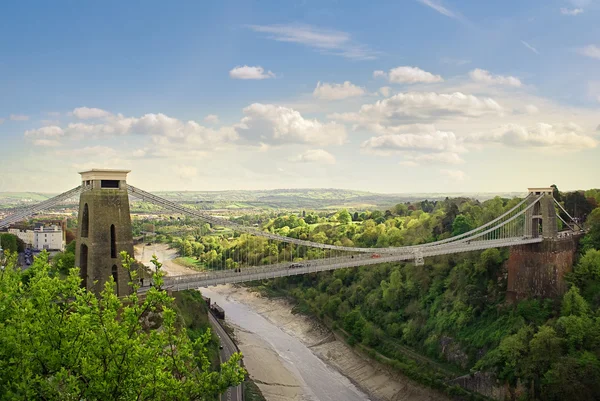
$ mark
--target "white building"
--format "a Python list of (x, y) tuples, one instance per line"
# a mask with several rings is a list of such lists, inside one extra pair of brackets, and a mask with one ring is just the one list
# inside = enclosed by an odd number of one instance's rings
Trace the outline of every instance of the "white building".
[(24, 242), (27, 247), (32, 247), (34, 242), (34, 232), (33, 230), (29, 230), (17, 228), (9, 228), (7, 232), (16, 236)]
[(63, 251), (65, 247), (65, 238), (63, 230), (60, 226), (53, 225), (48, 227), (41, 226), (32, 230), (28, 230), (17, 228), (9, 228), (8, 233), (15, 235), (25, 243), (26, 247), (30, 247), (34, 249), (43, 250), (58, 250)]
[(63, 251), (65, 247), (65, 241), (63, 231), (61, 227), (54, 225), (53, 226), (47, 227), (42, 226), (37, 228), (33, 231), (33, 248), (40, 250), (58, 250)]

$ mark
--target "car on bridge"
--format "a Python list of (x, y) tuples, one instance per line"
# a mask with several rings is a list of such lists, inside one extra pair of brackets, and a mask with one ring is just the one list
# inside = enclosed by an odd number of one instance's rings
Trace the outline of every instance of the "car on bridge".
[(300, 263), (292, 263), (289, 267), (290, 269), (295, 268), (299, 268), (304, 267), (304, 264)]
[(382, 256), (379, 254), (375, 253), (371, 255), (371, 258), (376, 259), (374, 258), (379, 258)]

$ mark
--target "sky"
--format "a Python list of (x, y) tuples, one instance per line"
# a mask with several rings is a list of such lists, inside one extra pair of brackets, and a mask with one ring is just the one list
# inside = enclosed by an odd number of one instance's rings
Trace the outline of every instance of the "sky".
[(489, 1), (430, 0), (360, 1), (349, 0), (231, 1), (6, 1), (0, 3), (0, 191), (62, 192), (80, 184), (78, 172), (93, 168), (131, 169), (127, 182), (146, 190), (230, 190), (296, 188), (344, 188), (385, 193), (482, 192), (525, 191), (529, 187), (556, 185), (562, 190), (600, 187), (600, 0), (521, 0)]

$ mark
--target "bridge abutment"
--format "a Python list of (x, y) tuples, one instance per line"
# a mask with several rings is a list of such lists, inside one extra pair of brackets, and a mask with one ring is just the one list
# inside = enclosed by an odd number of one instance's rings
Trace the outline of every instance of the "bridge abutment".
[(567, 290), (564, 278), (566, 274), (572, 271), (576, 253), (579, 236), (571, 236), (566, 238), (545, 239), (539, 243), (515, 246), (510, 249), (510, 255), (507, 262), (508, 270), (507, 300), (514, 301), (530, 298), (553, 298), (561, 296)]

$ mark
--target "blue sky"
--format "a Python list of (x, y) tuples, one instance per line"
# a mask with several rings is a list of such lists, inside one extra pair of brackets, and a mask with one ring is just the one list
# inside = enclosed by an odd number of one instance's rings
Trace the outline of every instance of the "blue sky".
[(335, 187), (387, 192), (524, 191), (526, 187), (555, 184), (566, 189), (597, 187), (600, 158), (600, 0), (471, 2), (453, 0), (349, 1), (176, 2), (140, 1), (79, 2), (5, 1), (0, 6), (0, 141), (2, 152), (0, 191), (61, 191), (78, 184), (77, 172), (91, 167), (132, 169), (130, 183), (151, 190), (204, 190), (309, 187)]

